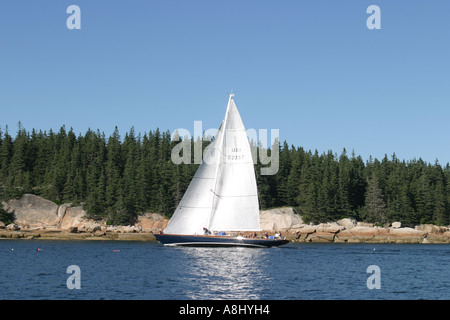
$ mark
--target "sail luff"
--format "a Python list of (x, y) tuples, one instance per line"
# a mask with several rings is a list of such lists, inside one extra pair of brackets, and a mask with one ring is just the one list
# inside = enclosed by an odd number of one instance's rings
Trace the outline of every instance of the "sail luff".
[(212, 195), (211, 204), (211, 209), (208, 222), (208, 229), (211, 229), (211, 225), (214, 217), (214, 206), (215, 200), (217, 196), (216, 191), (220, 164), (223, 152), (222, 153), (224, 138), (225, 140), (226, 126), (231, 102), (234, 96), (231, 92), (228, 102), (225, 117), (220, 129), (222, 133), (218, 150), (219, 150), (219, 156), (215, 164), (216, 165), (213, 183), (214, 187), (211, 191)]

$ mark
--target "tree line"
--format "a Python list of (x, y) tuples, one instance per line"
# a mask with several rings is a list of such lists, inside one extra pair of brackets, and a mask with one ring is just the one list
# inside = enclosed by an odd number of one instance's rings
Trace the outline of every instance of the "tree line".
[(286, 141), (280, 149), (280, 164), (278, 174), (273, 176), (257, 176), (259, 190), (263, 207), (274, 207), (286, 205), (296, 207), (306, 221), (319, 222), (334, 221), (346, 217), (382, 225), (400, 220), (404, 226), (413, 226), (426, 223), (445, 225), (450, 223), (450, 165), (441, 166), (437, 160), (434, 164), (427, 163), (421, 159), (415, 159), (408, 161), (398, 159), (395, 153), (389, 158), (386, 154), (382, 160), (370, 158), (365, 163), (361, 156), (349, 155), (345, 149), (339, 155), (330, 151), (320, 154), (316, 151), (307, 151), (300, 147), (288, 146)]
[[(197, 169), (198, 164), (185, 164), (175, 165), (171, 160), (171, 151), (178, 141), (172, 141), (170, 131), (162, 132), (158, 129), (137, 135), (132, 127), (122, 138), (117, 127), (108, 137), (98, 130), (76, 135), (73, 130), (62, 126), (58, 132), (37, 130), (27, 131), (19, 124), (15, 138), (6, 131), (0, 130), (0, 197), (4, 200), (19, 198), (25, 193), (35, 194), (59, 204), (69, 202), (75, 205), (82, 205), (90, 218), (97, 219), (105, 218), (109, 224), (128, 224), (133, 222), (140, 213), (157, 212), (170, 217), (182, 197)], [(422, 160), (401, 161), (394, 155), (379, 160), (370, 158), (366, 163), (360, 156), (348, 155), (345, 149), (339, 155), (330, 151), (321, 154), (317, 151), (307, 151), (300, 147), (290, 146), (286, 142), (271, 146), (279, 149), (279, 172), (274, 175), (260, 175), (261, 163), (256, 163), (255, 169), (261, 209), (283, 206), (294, 206), (306, 221), (317, 222), (334, 221), (345, 217), (381, 224), (397, 221), (409, 226), (425, 223), (444, 225), (450, 223), (450, 165), (430, 164)], [(5, 212), (0, 210), (0, 220), (12, 219)], [(201, 142), (204, 148), (208, 142)]]

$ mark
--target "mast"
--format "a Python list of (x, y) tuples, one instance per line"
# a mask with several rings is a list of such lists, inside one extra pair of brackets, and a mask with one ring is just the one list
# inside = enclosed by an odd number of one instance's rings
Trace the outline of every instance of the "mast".
[(212, 194), (211, 205), (210, 213), (208, 223), (208, 229), (212, 228), (211, 227), (211, 224), (213, 220), (214, 214), (214, 205), (216, 196), (218, 197), (217, 193), (216, 195), (218, 177), (220, 164), (223, 152), (223, 144), (225, 137), (227, 120), (228, 118), (230, 106), (233, 99), (234, 95), (233, 93), (230, 93), (229, 99), (228, 101), (227, 108), (224, 121), (221, 127), (222, 133), (221, 140), (220, 138), (218, 150), (219, 150), (219, 156), (216, 164), (214, 178), (213, 183), (214, 187), (210, 190)]

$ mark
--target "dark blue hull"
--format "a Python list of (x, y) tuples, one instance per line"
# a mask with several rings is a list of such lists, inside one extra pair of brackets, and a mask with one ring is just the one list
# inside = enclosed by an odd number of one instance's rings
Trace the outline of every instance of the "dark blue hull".
[(157, 240), (163, 244), (167, 246), (212, 246), (216, 247), (233, 246), (263, 247), (270, 247), (283, 245), (288, 243), (288, 240), (274, 239), (260, 239), (239, 237), (223, 236), (211, 236), (189, 235), (160, 234), (159, 234), (154, 234)]

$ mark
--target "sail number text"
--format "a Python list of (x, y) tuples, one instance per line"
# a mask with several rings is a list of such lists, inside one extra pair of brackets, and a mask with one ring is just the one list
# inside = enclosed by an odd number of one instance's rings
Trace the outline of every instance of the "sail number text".
[(244, 156), (244, 154), (242, 154), (242, 149), (237, 147), (234, 147), (230, 149), (232, 154), (228, 154), (227, 156), (227, 160), (243, 160)]

